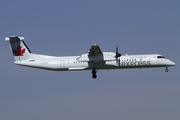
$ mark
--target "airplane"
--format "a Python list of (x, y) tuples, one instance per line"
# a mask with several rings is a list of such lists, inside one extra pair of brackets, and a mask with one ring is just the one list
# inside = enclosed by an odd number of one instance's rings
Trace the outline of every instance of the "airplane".
[(175, 66), (175, 63), (170, 60), (159, 54), (154, 54), (134, 55), (121, 55), (118, 51), (118, 47), (116, 47), (116, 51), (115, 53), (111, 52), (102, 52), (99, 46), (97, 45), (92, 45), (88, 52), (88, 53), (80, 55), (81, 56), (71, 56), (59, 57), (51, 56), (36, 54), (31, 53), (30, 49), (27, 46), (24, 41), (24, 37), (11, 36), (9, 37), (5, 37), (5, 41), (9, 42), (10, 48), (13, 54), (14, 58), (15, 59), (14, 64), (24, 66), (42, 69), (57, 71), (66, 71), (87, 70), (91, 70), (92, 76), (94, 79), (98, 76), (96, 74), (98, 70), (105, 69), (109, 70), (110, 69), (117, 69), (142, 68), (143, 68), (165, 67), (165, 72), (169, 72), (168, 67), (173, 66)]

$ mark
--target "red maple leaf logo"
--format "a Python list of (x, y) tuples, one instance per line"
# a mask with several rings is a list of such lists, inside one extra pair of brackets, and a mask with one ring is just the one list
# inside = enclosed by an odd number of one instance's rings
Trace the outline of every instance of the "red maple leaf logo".
[(23, 55), (25, 52), (25, 47), (23, 50), (21, 46), (17, 46), (16, 49), (13, 49), (13, 54), (16, 56), (25, 56)]

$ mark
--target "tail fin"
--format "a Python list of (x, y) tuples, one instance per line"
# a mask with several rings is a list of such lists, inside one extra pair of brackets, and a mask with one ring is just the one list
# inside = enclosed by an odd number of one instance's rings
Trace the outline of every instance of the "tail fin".
[(10, 48), (12, 52), (15, 59), (15, 61), (18, 61), (29, 60), (31, 59), (32, 61), (33, 56), (31, 52), (24, 42), (23, 39), (24, 41), (24, 37), (10, 36), (12, 37), (6, 37), (5, 39), (8, 43), (9, 41)]

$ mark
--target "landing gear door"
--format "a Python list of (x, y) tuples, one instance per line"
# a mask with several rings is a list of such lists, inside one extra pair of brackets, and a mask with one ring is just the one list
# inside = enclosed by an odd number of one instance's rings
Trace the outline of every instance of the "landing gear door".
[(118, 58), (118, 67), (120, 67), (120, 58)]

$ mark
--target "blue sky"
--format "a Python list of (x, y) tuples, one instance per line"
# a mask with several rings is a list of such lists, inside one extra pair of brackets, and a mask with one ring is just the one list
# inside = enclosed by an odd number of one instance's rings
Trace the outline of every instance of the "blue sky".
[[(85, 0), (87, 1), (79, 0), (75, 1), (71, 0), (62, 1), (62, 0), (27, 1), (19, 0), (14, 1), (6, 0), (1, 0), (0, 9), (0, 35), (1, 41), (0, 54), (1, 58), (0, 71), (0, 119), (3, 120), (33, 120), (88, 120), (98, 120), (100, 119), (107, 120), (111, 119), (116, 120), (122, 119), (127, 120), (131, 119), (136, 120), (150, 120), (154, 119), (163, 120), (176, 119), (180, 118), (180, 103), (180, 87), (179, 62), (180, 58), (179, 54), (180, 34), (180, 14), (180, 1), (176, 0), (151, 0), (147, 1), (141, 0), (112, 0)], [(142, 69), (114, 70), (101, 70), (97, 72), (98, 77), (95, 81), (91, 77), (91, 71), (56, 72), (18, 66), (13, 64), (14, 59), (8, 45), (3, 38), (13, 35), (25, 37), (25, 42), (33, 53), (58, 56), (75, 55), (80, 55), (87, 52), (92, 44), (98, 44), (103, 52), (115, 52), (115, 48), (118, 44), (120, 54), (152, 54), (156, 53), (161, 54), (176, 63), (176, 66), (169, 68), (169, 72), (165, 73), (165, 68)]]

